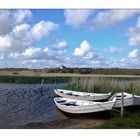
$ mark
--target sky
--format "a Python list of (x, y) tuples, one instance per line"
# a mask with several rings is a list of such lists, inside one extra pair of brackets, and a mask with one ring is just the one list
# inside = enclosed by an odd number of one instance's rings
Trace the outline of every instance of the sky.
[(67, 67), (79, 67), (102, 68), (140, 68), (140, 10), (131, 10), (99, 9), (38, 9), (34, 10), (24, 9), (17, 9), (13, 10), (0, 10), (0, 68), (14, 67), (19, 68), (45, 68), (58, 67), (64, 65)]

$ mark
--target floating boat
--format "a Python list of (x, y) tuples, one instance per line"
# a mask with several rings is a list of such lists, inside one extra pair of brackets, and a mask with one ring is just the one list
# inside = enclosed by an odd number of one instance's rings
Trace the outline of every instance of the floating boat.
[[(129, 106), (136, 105), (140, 105), (140, 96), (135, 95), (133, 96), (134, 95), (129, 93), (123, 92), (123, 105), (124, 107)], [(117, 99), (115, 104), (114, 107), (121, 107), (122, 103), (122, 93), (118, 93), (114, 94), (111, 98), (110, 96), (109, 100), (112, 100), (115, 96), (116, 98)]]
[(82, 100), (93, 101), (105, 100), (109, 98), (111, 96), (111, 92), (109, 93), (91, 93), (83, 92), (75, 91), (60, 89), (54, 89), (55, 94), (57, 94), (57, 95), (65, 98), (69, 98)]
[(115, 96), (112, 100), (104, 102), (96, 102), (84, 100), (79, 100), (67, 98), (60, 97), (56, 97), (55, 96), (54, 101), (58, 109), (60, 109), (62, 111), (69, 113), (78, 114), (85, 113), (89, 113), (98, 112), (111, 110), (115, 104), (116, 100), (116, 98)]

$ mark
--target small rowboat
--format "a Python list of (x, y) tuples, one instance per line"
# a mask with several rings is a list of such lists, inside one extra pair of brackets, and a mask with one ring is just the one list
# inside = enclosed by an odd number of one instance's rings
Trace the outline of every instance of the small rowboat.
[(78, 114), (98, 112), (111, 110), (115, 104), (116, 100), (116, 97), (112, 98), (114, 99), (109, 101), (103, 102), (96, 102), (83, 100), (79, 100), (67, 98), (60, 97), (56, 97), (55, 96), (54, 101), (58, 109), (60, 109), (62, 111), (69, 113)]
[(108, 99), (111, 95), (111, 91), (110, 93), (92, 93), (82, 92), (76, 91), (66, 90), (60, 89), (56, 89), (54, 90), (55, 94), (57, 94), (59, 96), (67, 98), (77, 99), (81, 100), (94, 101), (104, 100)]
[[(136, 105), (140, 105), (140, 96), (134, 95), (133, 97), (133, 95), (129, 93), (123, 92), (123, 105), (124, 107), (129, 106)], [(121, 107), (122, 101), (122, 93), (118, 93), (114, 94), (112, 97), (111, 96), (109, 100), (112, 100), (115, 96), (116, 98), (117, 99), (115, 104), (114, 107)]]

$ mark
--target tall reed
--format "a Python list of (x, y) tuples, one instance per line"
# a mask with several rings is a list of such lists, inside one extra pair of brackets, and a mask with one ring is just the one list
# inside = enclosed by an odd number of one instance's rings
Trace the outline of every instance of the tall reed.
[(69, 89), (82, 91), (91, 92), (105, 93), (110, 92), (115, 93), (118, 92), (127, 92), (136, 94), (140, 95), (140, 78), (135, 79), (133, 78), (127, 78), (105, 77), (71, 77), (70, 80), (69, 86), (66, 88)]

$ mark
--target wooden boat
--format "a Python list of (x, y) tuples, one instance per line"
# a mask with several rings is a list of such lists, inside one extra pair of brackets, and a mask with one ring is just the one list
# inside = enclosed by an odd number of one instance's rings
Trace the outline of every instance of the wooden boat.
[(59, 96), (67, 98), (77, 99), (82, 100), (95, 101), (104, 100), (108, 99), (111, 95), (111, 91), (110, 93), (91, 93), (83, 92), (75, 91), (60, 89), (56, 89), (54, 90), (55, 94), (57, 94)]
[(55, 96), (54, 101), (58, 109), (60, 109), (62, 111), (69, 113), (78, 114), (85, 113), (89, 113), (98, 112), (111, 110), (115, 104), (116, 100), (116, 98), (115, 96), (112, 100), (104, 102), (96, 102), (83, 100), (79, 100), (67, 98), (60, 97), (56, 97)]
[[(123, 92), (123, 98), (124, 102), (123, 100), (123, 106), (126, 107), (126, 106), (139, 105), (140, 103), (140, 96), (134, 95), (133, 97), (133, 95), (129, 93)], [(122, 94), (121, 93), (117, 93), (115, 94), (111, 97), (110, 98), (109, 100), (112, 100), (115, 96), (116, 98), (117, 99), (115, 104), (114, 107), (121, 107), (122, 101)], [(139, 103), (138, 101), (139, 99)]]

